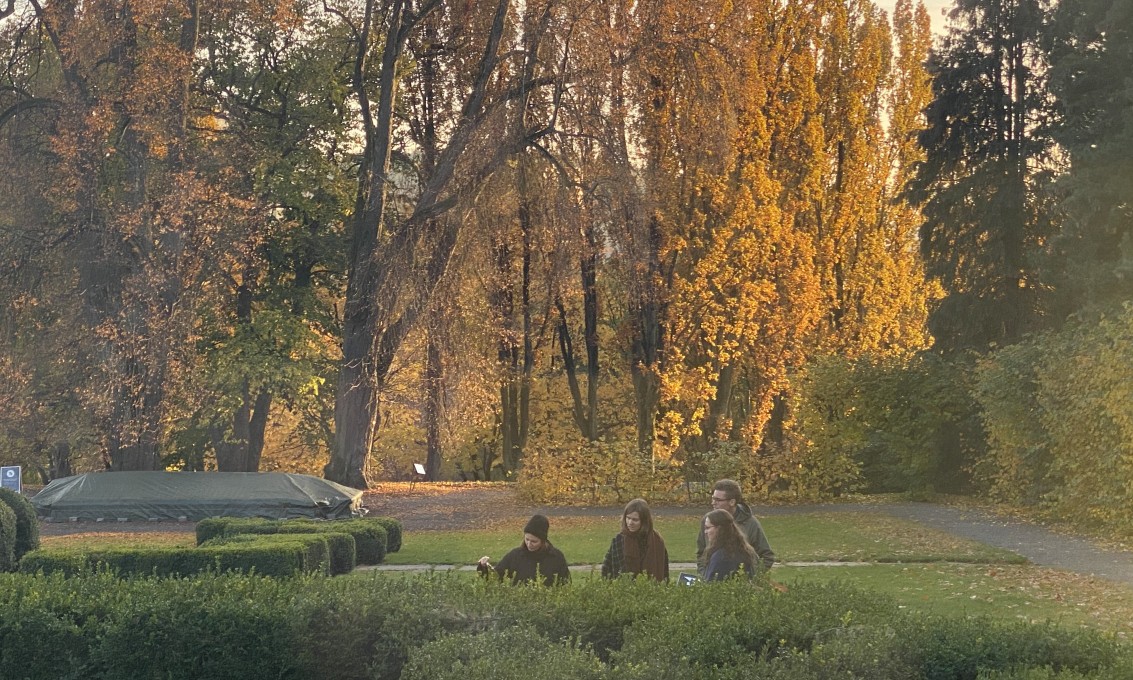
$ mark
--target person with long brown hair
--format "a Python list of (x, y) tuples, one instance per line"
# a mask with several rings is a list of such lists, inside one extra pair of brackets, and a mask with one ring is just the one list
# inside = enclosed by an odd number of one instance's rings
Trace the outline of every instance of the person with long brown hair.
[[(758, 555), (761, 569), (770, 569), (777, 559), (769, 544), (760, 522), (754, 515), (750, 506), (745, 503), (739, 484), (733, 480), (721, 479), (715, 483), (711, 497), (712, 508), (725, 511), (730, 514), (748, 542)], [(703, 575), (707, 563), (706, 552), (706, 540), (702, 527), (697, 540), (697, 569)]]
[(759, 562), (756, 552), (749, 543), (729, 512), (721, 508), (709, 512), (705, 517), (703, 526), (707, 545), (706, 554), (707, 560), (704, 576), (706, 581), (724, 580), (738, 573), (742, 569), (749, 579), (753, 577)]
[(666, 581), (669, 576), (669, 563), (667, 549), (661, 536), (654, 530), (652, 515), (647, 502), (639, 498), (631, 501), (625, 506), (621, 521), (621, 530), (612, 540), (602, 565), (602, 576), (606, 578), (616, 578), (622, 574), (645, 574), (649, 577), (659, 581)]

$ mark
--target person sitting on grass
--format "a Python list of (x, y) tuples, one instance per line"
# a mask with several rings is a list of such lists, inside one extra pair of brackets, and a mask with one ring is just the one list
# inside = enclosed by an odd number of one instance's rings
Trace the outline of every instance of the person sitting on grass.
[(704, 575), (705, 581), (715, 581), (728, 579), (741, 571), (750, 579), (754, 576), (758, 559), (757, 554), (737, 525), (731, 514), (724, 510), (718, 509), (709, 512), (704, 518), (704, 533), (707, 545), (706, 553), (707, 561)]
[(616, 578), (622, 574), (644, 574), (658, 581), (667, 581), (669, 577), (669, 563), (667, 550), (663, 538), (654, 530), (650, 508), (645, 500), (640, 498), (630, 501), (624, 508), (621, 523), (621, 531), (612, 540), (602, 565), (601, 572), (604, 578)]
[(523, 541), (521, 545), (507, 553), (495, 568), (491, 565), (489, 556), (484, 556), (478, 561), (477, 570), (483, 577), (494, 574), (500, 578), (509, 578), (513, 584), (532, 582), (538, 582), (548, 586), (557, 583), (569, 583), (571, 578), (567, 563), (562, 552), (551, 545), (548, 539), (549, 519), (539, 513), (530, 518), (523, 530)]

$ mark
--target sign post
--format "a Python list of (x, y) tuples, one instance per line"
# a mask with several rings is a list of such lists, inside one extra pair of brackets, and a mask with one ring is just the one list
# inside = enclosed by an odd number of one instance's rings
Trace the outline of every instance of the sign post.
[(0, 488), (5, 488), (13, 490), (17, 493), (21, 493), (22, 489), (21, 480), (21, 466), (4, 466), (0, 468)]

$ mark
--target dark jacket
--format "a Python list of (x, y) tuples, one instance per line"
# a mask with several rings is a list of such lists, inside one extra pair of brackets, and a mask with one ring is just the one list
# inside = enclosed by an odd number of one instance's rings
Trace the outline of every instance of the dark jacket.
[[(569, 583), (571, 578), (567, 563), (561, 551), (547, 542), (540, 550), (532, 552), (523, 544), (507, 553), (494, 568), (496, 574), (501, 578), (508, 577), (513, 584), (539, 580), (545, 585), (551, 585), (555, 583)], [(489, 572), (486, 568), (477, 567), (483, 573)]]
[[(733, 518), (760, 559), (761, 567), (769, 570), (776, 560), (776, 556), (771, 548), (760, 524), (746, 504), (738, 503)], [(697, 559), (698, 569), (703, 575), (706, 567), (705, 560), (706, 540), (702, 521), (697, 540)]]
[(721, 549), (715, 551), (708, 560), (703, 578), (707, 581), (717, 581), (724, 580), (736, 574), (742, 565), (745, 574), (750, 580), (754, 575), (755, 569), (746, 556), (735, 556)]

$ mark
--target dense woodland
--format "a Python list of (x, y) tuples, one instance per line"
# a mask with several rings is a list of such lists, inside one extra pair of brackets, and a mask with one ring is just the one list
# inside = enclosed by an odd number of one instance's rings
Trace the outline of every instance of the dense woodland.
[(310, 472), (356, 487), (404, 475), (419, 461), (434, 479), (515, 479), (534, 496), (666, 494), (687, 482), (732, 474), (753, 492), (818, 497), (856, 491), (973, 491), (1094, 522), (1133, 526), (1126, 500), (1133, 478), (1133, 158), (1133, 0), (959, 0), (935, 37), (924, 7), (899, 0), (891, 14), (867, 0), (646, 0), (637, 2), (576, 0), (2, 0), (0, 16), (0, 443), (4, 458), (52, 478), (93, 469), (286, 470)]

